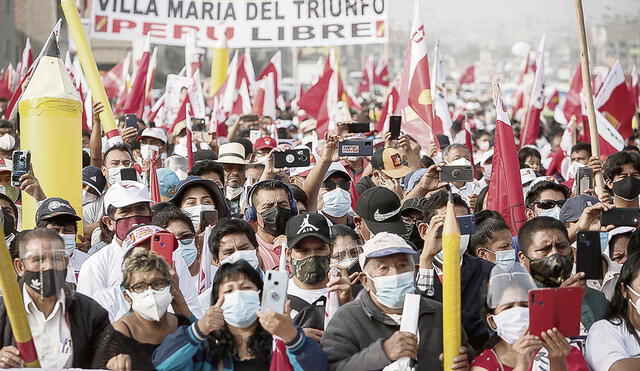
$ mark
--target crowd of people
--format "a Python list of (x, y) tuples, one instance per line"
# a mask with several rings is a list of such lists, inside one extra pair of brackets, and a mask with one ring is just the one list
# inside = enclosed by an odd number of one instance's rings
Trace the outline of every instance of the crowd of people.
[[(573, 145), (564, 174), (545, 170), (559, 145), (559, 133), (545, 126), (537, 146), (524, 146), (518, 151), (526, 221), (515, 235), (505, 216), (489, 208), (488, 189), (492, 187), (493, 127), (491, 110), (467, 113), (474, 123), (471, 148), (464, 141), (461, 122), (455, 121), (451, 135), (438, 137), (425, 149), (407, 134), (393, 140), (389, 133), (349, 134), (350, 121), (338, 122), (336, 131), (318, 139), (314, 120), (292, 120), (291, 112), (280, 112), (276, 118), (247, 115), (232, 119), (225, 130), (194, 132), (191, 149), (187, 147), (188, 127), (182, 122), (168, 131), (139, 120), (137, 128), (120, 125), (121, 144), (109, 145), (100, 129), (101, 104), (94, 105), (93, 129), (83, 139), (82, 210), (75, 210), (68, 201), (44, 191), (33, 171), (20, 177), (20, 187), (11, 186), (11, 152), (20, 148), (20, 123), (0, 120), (0, 208), (6, 238), (40, 364), (47, 368), (94, 368), (116, 370), (269, 370), (279, 353), (278, 370), (403, 370), (396, 361), (409, 358), (415, 370), (443, 370), (443, 349), (446, 338), (443, 328), (443, 230), (448, 202), (461, 220), (472, 220), (473, 228), (460, 231), (461, 346), (451, 368), (458, 370), (640, 370), (640, 232), (633, 226), (601, 225), (601, 214), (619, 207), (638, 210), (640, 191), (640, 151), (633, 143), (607, 158), (594, 157), (587, 142)], [(567, 337), (555, 326), (534, 335), (529, 329), (529, 292), (537, 288), (579, 287), (582, 296), (578, 336)], [(602, 279), (588, 279), (575, 266), (580, 231), (600, 231)], [(24, 360), (16, 344), (4, 301), (0, 301), (0, 368), (23, 367)], [(282, 314), (261, 306), (266, 273), (283, 269), (288, 275), (286, 306)], [(279, 151), (306, 148), (312, 153), (309, 166), (277, 168), (274, 159)], [(581, 166), (604, 178), (606, 191), (598, 196), (592, 188), (578, 193), (574, 175)], [(373, 139), (373, 156), (339, 157), (339, 143), (348, 139)], [(400, 331), (407, 294), (420, 294), (416, 333)], [(472, 165), (476, 175), (471, 182), (441, 182), (444, 165)], [(23, 229), (21, 202), (31, 196), (38, 203), (34, 230)], [(152, 250), (152, 239), (162, 233), (174, 236), (177, 248), (167, 257)], [(156, 177), (161, 199), (152, 201), (150, 184)], [(368, 115), (352, 113), (359, 122), (368, 122)], [(332, 300), (340, 308), (328, 317)], [(193, 166), (188, 167), (188, 152), (193, 152)]]

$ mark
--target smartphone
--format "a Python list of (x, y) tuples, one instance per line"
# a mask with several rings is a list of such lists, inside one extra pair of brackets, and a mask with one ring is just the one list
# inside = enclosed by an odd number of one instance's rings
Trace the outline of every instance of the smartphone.
[(165, 231), (153, 233), (151, 240), (151, 250), (160, 256), (163, 257), (169, 266), (173, 266), (173, 259), (172, 257), (173, 253), (177, 248), (177, 241), (175, 237), (172, 233)]
[(582, 296), (582, 289), (578, 287), (565, 287), (559, 288), (536, 289), (529, 291), (529, 333), (540, 337), (542, 332), (556, 327), (565, 337), (574, 337), (579, 335), (580, 331), (580, 320)]
[(470, 214), (468, 215), (456, 216), (461, 235), (470, 235), (475, 233), (476, 231), (475, 214)]
[(363, 271), (362, 270), (358, 260), (356, 260), (347, 268), (347, 272), (350, 278), (350, 276), (354, 273)]
[(310, 165), (310, 150), (306, 148), (300, 148), (298, 149), (294, 149), (281, 152), (274, 152), (274, 162), (275, 168), (283, 168), (304, 167)]
[(391, 139), (394, 140), (398, 139), (400, 135), (401, 125), (401, 121), (402, 117), (400, 116), (390, 116), (389, 123), (389, 131), (391, 134)]
[(206, 122), (204, 118), (192, 118), (191, 121), (191, 126), (192, 124), (191, 130), (194, 131), (199, 132), (203, 132), (207, 131), (206, 124)]
[(125, 180), (138, 181), (137, 174), (135, 168), (122, 168), (120, 172), (120, 180), (124, 181)]
[(138, 129), (137, 116), (136, 114), (126, 114), (125, 117), (125, 126), (135, 128), (136, 130)]
[(603, 273), (601, 257), (601, 233), (598, 231), (579, 231), (577, 235), (576, 268), (576, 272), (585, 272), (585, 279), (603, 279)]
[(577, 169), (576, 178), (575, 176), (576, 182), (576, 188), (577, 194), (584, 194), (586, 190), (593, 189), (593, 169), (586, 167), (582, 167)]
[(610, 225), (617, 226), (615, 227), (624, 226), (637, 227), (638, 223), (638, 214), (640, 213), (640, 209), (636, 208), (616, 208), (611, 210), (602, 212), (601, 217), (601, 225), (605, 226)]
[(200, 216), (200, 228), (203, 232), (206, 226), (213, 226), (217, 224), (218, 222), (218, 214), (217, 210), (202, 210)]
[(13, 165), (11, 179), (11, 185), (19, 188), (21, 184), (20, 177), (25, 174), (29, 173), (31, 166), (31, 156), (30, 151), (26, 150), (15, 150), (12, 155), (12, 159)]
[(368, 123), (358, 123), (355, 122), (347, 124), (348, 133), (366, 133), (370, 132), (370, 124)]
[(289, 278), (287, 271), (282, 271), (268, 270), (265, 274), (265, 278), (263, 288), (262, 302), (261, 305), (263, 309), (270, 309), (279, 314), (284, 314), (285, 303), (287, 299), (287, 287)]
[(338, 148), (339, 156), (372, 156), (374, 147), (372, 140), (346, 140), (339, 142)]
[(443, 182), (471, 182), (474, 180), (473, 173), (473, 165), (459, 165), (455, 166), (441, 166), (440, 179)]

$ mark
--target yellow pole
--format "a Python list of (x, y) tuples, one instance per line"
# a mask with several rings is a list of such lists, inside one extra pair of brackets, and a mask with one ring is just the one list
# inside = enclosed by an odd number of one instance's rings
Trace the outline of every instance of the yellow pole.
[[(55, 42), (50, 42), (47, 50), (32, 75), (31, 81), (25, 90), (19, 104), (21, 135), (21, 148), (31, 151), (31, 161), (34, 174), (38, 179), (45, 194), (49, 197), (59, 197), (68, 200), (78, 215), (82, 215), (82, 152), (81, 125), (82, 103), (76, 90), (61, 59)], [(36, 200), (23, 193), (22, 222), (23, 229), (30, 229), (35, 226)], [(83, 233), (80, 225), (79, 234)]]
[(14, 337), (16, 341), (16, 346), (20, 352), (20, 356), (25, 362), (25, 367), (36, 368), (40, 367), (36, 350), (26, 315), (23, 299), (19, 289), (16, 275), (8, 249), (6, 245), (4, 231), (0, 226), (0, 289), (2, 293), (4, 303)]
[(108, 139), (110, 145), (123, 142), (118, 131), (114, 115), (107, 96), (89, 43), (82, 27), (79, 15), (75, 4), (73, 0), (61, 0), (61, 5), (68, 25), (68, 29), (72, 37), (77, 49), (77, 53), (86, 79), (90, 89), (94, 103), (101, 102), (104, 108), (103, 112), (100, 114), (100, 118), (104, 132)]
[(442, 237), (443, 259), (443, 327), (444, 365), (444, 370), (450, 370), (453, 363), (453, 359), (458, 356), (461, 345), (461, 299), (460, 256), (460, 232), (457, 222), (451, 193), (450, 192), (446, 212)]
[(210, 88), (209, 92), (211, 96), (215, 95), (218, 90), (223, 84), (226, 78), (229, 61), (229, 49), (228, 49), (226, 37), (222, 36), (215, 48), (212, 49), (211, 69), (210, 84)]

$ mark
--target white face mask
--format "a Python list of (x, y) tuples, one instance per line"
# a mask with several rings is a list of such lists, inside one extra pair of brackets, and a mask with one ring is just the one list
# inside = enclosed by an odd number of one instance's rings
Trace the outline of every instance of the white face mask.
[[(463, 256), (466, 251), (467, 250), (470, 237), (470, 235), (461, 235), (460, 238), (460, 261), (461, 265), (462, 263)], [(442, 263), (444, 259), (443, 258), (443, 252), (441, 249), (441, 251), (437, 253), (436, 258), (438, 261)]]
[(74, 234), (60, 234), (64, 242), (65, 248), (65, 253), (67, 257), (71, 256), (75, 249), (76, 245), (76, 235)]
[(529, 309), (521, 307), (512, 307), (496, 315), (492, 316), (496, 325), (496, 331), (499, 337), (509, 344), (513, 344), (517, 341), (524, 330), (529, 324)]
[(490, 148), (490, 142), (485, 140), (478, 143), (478, 147), (481, 151), (485, 152), (489, 150)]
[(162, 316), (166, 313), (167, 309), (173, 298), (170, 291), (170, 285), (161, 290), (157, 290), (149, 289), (141, 293), (137, 293), (128, 290), (126, 291), (132, 301), (131, 306), (132, 310), (146, 320), (158, 322)]
[(86, 190), (82, 190), (82, 196), (83, 206), (94, 201), (98, 198), (98, 196)]
[(587, 166), (584, 164), (580, 163), (576, 161), (572, 161), (569, 165), (567, 172), (567, 179), (575, 178), (578, 169)]
[(121, 167), (112, 168), (108, 169), (108, 179), (107, 179), (109, 184), (112, 185), (116, 183), (121, 180), (121, 173), (120, 175), (121, 170), (127, 168), (123, 166), (119, 166)]
[(486, 180), (490, 180), (491, 179), (492, 165), (490, 164), (488, 164), (483, 166), (483, 173)]
[(640, 294), (633, 289), (629, 286), (627, 284), (627, 289), (637, 296), (639, 297), (635, 302), (631, 300), (631, 298), (628, 299), (631, 304), (635, 309), (638, 314), (640, 315)]
[(142, 159), (145, 160), (149, 160), (157, 157), (159, 152), (160, 148), (159, 146), (146, 144), (142, 144), (140, 147), (140, 151)]
[(545, 216), (554, 218), (558, 220), (559, 221), (561, 208), (557, 206), (554, 207), (550, 209), (543, 209), (538, 212), (538, 216)]
[(515, 262), (515, 252), (512, 248), (508, 250), (496, 251), (495, 254), (495, 265), (499, 267), (506, 272), (510, 272)]
[(328, 215), (334, 217), (341, 217), (347, 214), (351, 206), (351, 194), (340, 187), (336, 187), (335, 189), (328, 192), (322, 195), (323, 205), (322, 211)]
[(3, 151), (8, 151), (12, 150), (15, 146), (15, 137), (9, 134), (5, 134), (1, 136), (0, 137), (0, 149), (5, 150)]
[(229, 200), (233, 200), (237, 198), (241, 195), (244, 190), (244, 187), (240, 186), (240, 187), (235, 188), (228, 186), (226, 186), (225, 190), (226, 198)]
[(220, 261), (220, 265), (227, 263), (234, 263), (240, 260), (244, 260), (251, 265), (254, 269), (258, 270), (259, 263), (256, 252), (256, 250), (237, 250), (232, 254), (224, 259)]
[(182, 209), (190, 216), (195, 229), (198, 230), (200, 225), (201, 220), (201, 215), (202, 211), (215, 211), (216, 209), (214, 205), (198, 205), (190, 207)]
[(466, 166), (471, 165), (471, 161), (463, 157), (458, 159), (457, 159), (449, 163), (448, 164), (448, 165), (453, 166)]

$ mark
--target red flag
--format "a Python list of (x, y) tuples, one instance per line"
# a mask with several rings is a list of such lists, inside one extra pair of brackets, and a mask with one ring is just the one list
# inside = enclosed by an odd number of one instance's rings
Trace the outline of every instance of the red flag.
[(545, 71), (544, 64), (544, 54), (546, 39), (546, 35), (542, 36), (536, 56), (536, 69), (528, 106), (523, 125), (523, 129), (521, 134), (520, 147), (531, 144), (534, 145), (540, 134), (540, 114), (543, 108), (544, 102), (544, 75)]
[(546, 102), (546, 105), (549, 110), (554, 111), (557, 106), (559, 102), (559, 93), (557, 89), (554, 89), (552, 94), (549, 97)]
[(464, 123), (465, 137), (465, 145), (469, 151), (470, 155), (470, 161), (473, 167), (473, 172), (475, 178), (476, 176), (476, 168), (473, 156), (474, 150), (472, 142), (472, 137), (470, 124), (466, 118)]
[(491, 186), (488, 193), (487, 209), (494, 210), (501, 214), (515, 236), (519, 229), (526, 221), (519, 162), (512, 127), (504, 105), (501, 90), (497, 87), (495, 96), (496, 112), (495, 149), (492, 164)]
[(190, 104), (189, 97), (187, 94), (184, 100), (183, 100), (179, 110), (174, 121), (171, 126), (170, 130), (167, 132), (171, 133), (173, 132), (175, 125), (187, 119), (187, 108)]
[(272, 355), (269, 371), (293, 371), (293, 368), (290, 362), (286, 352), (286, 348), (282, 340), (274, 340)]
[(144, 46), (143, 53), (138, 63), (138, 65), (135, 78), (122, 108), (122, 111), (126, 114), (135, 114), (139, 117), (142, 118), (144, 112), (147, 82), (146, 83), (150, 60), (151, 55), (149, 34), (147, 34), (147, 38)]
[(31, 46), (30, 40), (31, 39), (27, 38), (25, 46), (23, 50), (20, 64), (20, 68), (18, 72), (18, 81), (22, 79), (26, 74), (29, 69), (33, 64), (34, 58)]
[(145, 87), (145, 106), (151, 106), (152, 101), (151, 92), (153, 88), (154, 81), (157, 67), (157, 56), (158, 48), (154, 47), (150, 60), (147, 75)]
[(317, 120), (326, 95), (329, 87), (329, 82), (333, 73), (333, 69), (327, 68), (318, 81), (305, 92), (302, 94), (297, 103), (298, 107)]
[(148, 122), (153, 122), (155, 118), (160, 111), (164, 106), (165, 98), (165, 94), (163, 94), (155, 103), (151, 108), (148, 118)]
[(616, 60), (606, 77), (603, 84), (594, 101), (595, 108), (605, 115), (607, 119), (620, 133), (625, 139), (629, 137), (633, 131), (631, 123), (636, 110), (634, 102), (634, 98), (630, 93), (625, 81), (625, 76), (619, 61), (620, 60)]
[(582, 123), (582, 106), (581, 101), (582, 83), (582, 79), (581, 66), (579, 63), (577, 69), (572, 78), (569, 89), (567, 93), (566, 99), (563, 106), (563, 112), (565, 119), (569, 122), (573, 116), (576, 118), (577, 122)]
[(387, 62), (381, 58), (375, 70), (373, 80), (373, 84), (381, 85), (386, 87), (390, 85), (390, 75)]
[(7, 70), (5, 71), (3, 80), (0, 83), (0, 98), (3, 98), (8, 100), (12, 97), (12, 92), (10, 88), (10, 82), (12, 70), (13, 69), (7, 68)]
[(247, 80), (243, 80), (240, 87), (239, 87), (237, 96), (231, 111), (230, 113), (233, 114), (241, 115), (250, 113), (252, 105), (248, 87), (247, 84)]
[(475, 81), (475, 65), (472, 65), (467, 68), (464, 71), (461, 76), (459, 80), (459, 85), (468, 84), (473, 84)]
[(270, 60), (269, 62), (258, 76), (256, 80), (261, 80), (265, 78), (268, 74), (272, 73), (274, 82), (275, 90), (275, 98), (279, 97), (280, 93), (279, 88), (280, 90), (282, 76), (281, 67), (281, 54), (279, 49)]
[(410, 63), (408, 79), (409, 83), (408, 105), (429, 127), (433, 128), (434, 121), (433, 117), (432, 100), (430, 88), (429, 65), (427, 50), (427, 43), (425, 26), (423, 20), (419, 0), (416, 0), (414, 4), (414, 17), (410, 33)]
[(384, 132), (386, 126), (388, 129), (388, 124), (387, 124), (389, 116), (393, 115), (397, 107), (399, 99), (399, 94), (397, 89), (394, 85), (391, 90), (387, 96), (386, 100), (375, 128), (375, 131), (380, 132)]
[(365, 64), (362, 71), (362, 76), (359, 82), (358, 87), (358, 93), (360, 94), (372, 91), (373, 87), (374, 76), (373, 57), (374, 56), (370, 55)]

